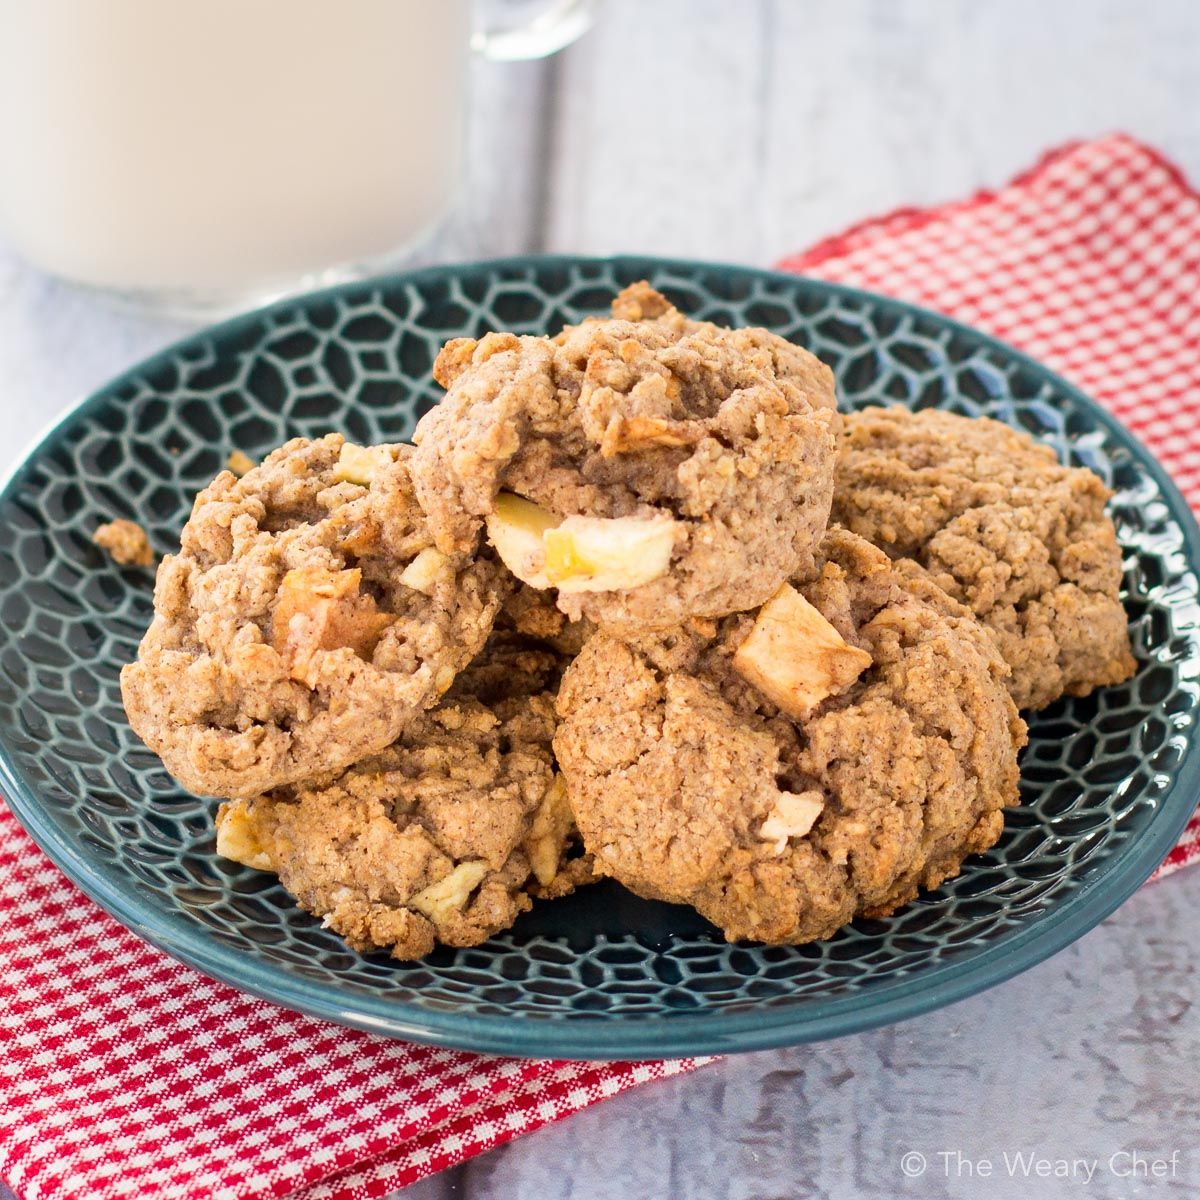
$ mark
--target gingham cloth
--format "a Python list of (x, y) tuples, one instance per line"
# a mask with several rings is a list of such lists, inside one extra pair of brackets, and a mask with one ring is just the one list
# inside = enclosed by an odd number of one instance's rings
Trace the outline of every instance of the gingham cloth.
[[(392, 1042), (294, 1014), (235, 992), (169, 960), (114, 922), (63, 878), (0, 805), (0, 1173), (25, 1200), (296, 1197), (306, 1200), (357, 1200), (378, 1196), (642, 1082), (688, 1071), (702, 1061), (608, 1065), (501, 1059)], [(864, 224), (784, 263), (786, 267), (903, 296), (989, 329), (1053, 365), (1105, 403), (1153, 447), (1196, 504), (1200, 499), (1200, 355), (1188, 348), (1200, 332), (1200, 200), (1173, 168), (1148, 149), (1120, 136), (1059, 151), (1007, 188), (941, 209), (903, 212)], [(1174, 869), (1200, 855), (1200, 823), (1195, 822), (1167, 863)]]
[(360, 1200), (381, 1195), (635, 1085), (690, 1070), (698, 1061), (602, 1064), (509, 1059), (417, 1046), (355, 1031), (258, 1001), (183, 967), (131, 934), (75, 889), (34, 845), (5, 806), (0, 806), (0, 1173), (23, 1200), (167, 1200), (240, 1200), (297, 1195), (298, 1200)]

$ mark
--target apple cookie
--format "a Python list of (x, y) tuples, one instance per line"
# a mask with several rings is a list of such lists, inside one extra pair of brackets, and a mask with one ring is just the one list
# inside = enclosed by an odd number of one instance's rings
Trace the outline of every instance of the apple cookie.
[(835, 491), (834, 519), (889, 553), (919, 561), (947, 593), (969, 606), (994, 635), (1011, 671), (1010, 690), (1020, 709), (1041, 709), (1064, 694), (1079, 696), (1129, 678), (1136, 668), (1120, 596), (1122, 561), (1113, 523), (1104, 510), (1110, 493), (1094, 472), (1060, 465), (1052, 449), (999, 422), (938, 411), (870, 408), (846, 416)]
[(274, 872), (299, 903), (360, 951), (386, 950), (399, 960), (427, 955), (437, 943), (472, 947), (508, 926), (538, 897), (561, 896), (590, 879), (590, 861), (581, 853), (563, 786), (553, 764), (554, 692), (562, 666), (558, 654), (497, 633), (437, 707), (412, 719), (394, 744), (323, 785), (302, 784), (223, 804), (218, 813), (217, 853), (254, 868)]
[(829, 517), (837, 423), (832, 372), (806, 351), (763, 329), (732, 330), (686, 318), (643, 282), (618, 295), (611, 318), (587, 320), (552, 339), (500, 333), (448, 342), (433, 369), (448, 395), (418, 424), (412, 475), (439, 549), (449, 555), (471, 554), (482, 528), (512, 574), (537, 589), (554, 589), (562, 612), (616, 631), (674, 627), (691, 616), (714, 617), (760, 605), (790, 576), (807, 568)]
[(154, 619), (141, 643), (137, 661), (121, 671), (122, 695), (131, 726), (183, 785), (196, 791), (228, 797), (250, 796), (293, 781), (333, 772), (383, 749), (396, 738), (406, 721), (437, 701), (484, 643), (511, 584), (499, 564), (486, 555), (453, 560), (437, 550), (413, 491), (408, 470), (410, 446), (357, 447), (334, 434), (316, 441), (294, 439), (240, 478), (225, 471), (197, 497), (177, 554), (164, 557), (157, 575)]
[(896, 564), (857, 536), (834, 528), (823, 541), (815, 578), (783, 586), (756, 612), (627, 641), (601, 631), (591, 638), (565, 674), (557, 703), (561, 722), (554, 744), (578, 826), (596, 867), (645, 897), (692, 905), (733, 939), (794, 944), (828, 936), (857, 915), (881, 917), (957, 873), (965, 856), (991, 847), (1001, 833), (1004, 807), (1017, 803), (1017, 758), (1026, 730), (1005, 687), (1008, 671), (990, 636), (965, 607), (947, 597), (915, 563)]

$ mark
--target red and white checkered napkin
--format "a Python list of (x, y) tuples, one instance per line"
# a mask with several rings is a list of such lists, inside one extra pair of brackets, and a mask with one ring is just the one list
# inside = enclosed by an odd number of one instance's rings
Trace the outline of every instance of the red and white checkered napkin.
[[(781, 262), (781, 268), (868, 289), (936, 309), (1005, 340), (1061, 373), (1117, 416), (1158, 457), (1194, 509), (1200, 512), (1200, 197), (1175, 166), (1153, 150), (1122, 134), (1056, 149), (1005, 188), (932, 209), (905, 209), (868, 221)], [(1200, 811), (1155, 876), (1159, 878), (1200, 858)]]
[(238, 1200), (296, 1195), (297, 1200), (360, 1200), (378, 1196), (635, 1085), (687, 1071), (700, 1061), (597, 1064), (497, 1058), (397, 1042), (289, 1012), (214, 982), (161, 954), (117, 923), (68, 883), (0, 804), (0, 1174), (24, 1200), (168, 1200)]
[[(500, 1059), (393, 1042), (290, 1013), (210, 981), (150, 948), (93, 905), (52, 866), (0, 805), (0, 1173), (25, 1200), (296, 1197), (306, 1200), (358, 1200), (384, 1193), (644, 1081), (688, 1071), (697, 1061), (609, 1065)], [(1200, 198), (1155, 154), (1123, 137), (1060, 150), (1007, 189), (938, 210), (900, 213), (863, 225), (783, 265), (901, 295), (992, 330), (1058, 368), (1108, 405), (1152, 446), (1195, 503), (1200, 501), (1200, 422), (1194, 416), (1200, 389), (1200, 356), (1188, 347), (1200, 334)], [(1200, 822), (1167, 860), (1173, 868), (1200, 856)]]

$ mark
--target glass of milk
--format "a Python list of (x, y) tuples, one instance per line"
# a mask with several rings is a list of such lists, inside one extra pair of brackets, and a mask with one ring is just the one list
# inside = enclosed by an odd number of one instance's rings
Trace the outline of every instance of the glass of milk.
[(522, 24), (480, 31), (473, 0), (0, 0), (0, 233), (30, 262), (73, 283), (101, 289), (141, 308), (178, 313), (218, 312), (333, 279), (352, 277), (396, 259), (431, 235), (454, 201), (463, 147), (468, 57), (472, 49), (496, 59), (536, 58), (560, 48), (588, 27), (588, 0), (521, 5)]

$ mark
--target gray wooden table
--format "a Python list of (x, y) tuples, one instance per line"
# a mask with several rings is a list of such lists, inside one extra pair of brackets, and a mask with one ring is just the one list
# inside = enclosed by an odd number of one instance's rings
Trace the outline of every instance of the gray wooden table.
[[(598, 25), (581, 43), (549, 63), (477, 67), (469, 175), (459, 209), (422, 262), (530, 251), (649, 252), (765, 264), (872, 212), (949, 198), (1002, 182), (1047, 147), (1070, 138), (1122, 128), (1155, 143), (1200, 179), (1200, 5), (1193, 0), (602, 0)], [(727, 1060), (696, 1075), (626, 1094), (408, 1190), (412, 1200), (598, 1197), (957, 1197), (1192, 1196), (1200, 1193), (1200, 1020), (1190, 945), (1200, 928), (1199, 869), (1145, 889), (1101, 927), (1053, 960), (989, 993), (904, 1025), (827, 1044)], [(38, 276), (0, 247), (0, 466), (69, 402), (187, 328), (113, 313), (100, 301)]]

